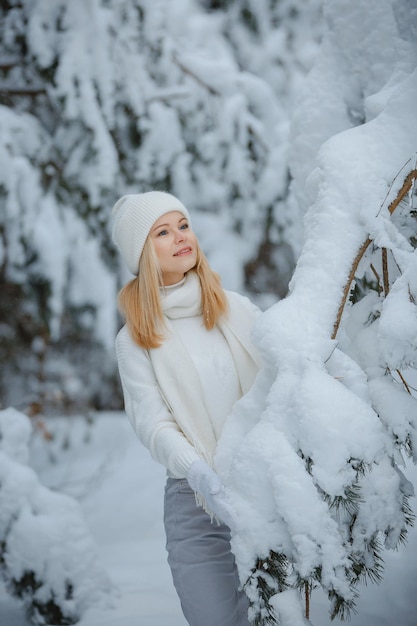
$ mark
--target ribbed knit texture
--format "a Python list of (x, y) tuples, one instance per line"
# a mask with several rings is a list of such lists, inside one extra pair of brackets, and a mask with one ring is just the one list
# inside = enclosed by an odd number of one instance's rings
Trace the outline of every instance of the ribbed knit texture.
[(152, 191), (140, 194), (129, 194), (122, 197), (117, 201), (112, 210), (113, 222), (112, 237), (118, 248), (130, 272), (136, 276), (139, 271), (139, 264), (144, 245), (148, 235), (154, 223), (163, 215), (172, 211), (180, 211), (190, 223), (190, 217), (187, 209), (176, 197), (168, 193), (159, 191)]

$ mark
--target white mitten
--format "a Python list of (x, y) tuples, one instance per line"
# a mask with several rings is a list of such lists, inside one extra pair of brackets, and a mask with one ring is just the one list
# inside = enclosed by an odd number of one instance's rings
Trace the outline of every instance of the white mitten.
[(228, 525), (231, 529), (235, 528), (234, 518), (230, 507), (225, 498), (224, 492), (224, 488), (218, 475), (204, 460), (199, 460), (192, 463), (187, 474), (187, 480), (192, 489), (202, 496), (209, 509), (219, 521), (223, 522)]

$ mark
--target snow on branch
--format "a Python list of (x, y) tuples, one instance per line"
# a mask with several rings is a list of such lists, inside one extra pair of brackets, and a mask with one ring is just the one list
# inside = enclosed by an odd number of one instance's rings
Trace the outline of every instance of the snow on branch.
[[(383, 548), (394, 548), (406, 540), (407, 530), (415, 519), (408, 500), (414, 495), (413, 488), (400, 469), (403, 453), (415, 459), (417, 455), (417, 402), (406, 383), (403, 389), (389, 373), (393, 366), (404, 381), (400, 367), (407, 364), (416, 367), (417, 309), (416, 253), (411, 235), (406, 247), (393, 226), (388, 231), (392, 239), (401, 243), (398, 249), (392, 243), (391, 252), (400, 259), (389, 267), (391, 288), (383, 288), (358, 267), (372, 241), (368, 237), (354, 263), (355, 271), (343, 291), (351, 296), (338, 323), (341, 334), (336, 345), (335, 336), (324, 337), (320, 307), (311, 306), (309, 314), (300, 308), (300, 295), (295, 284), (289, 297), (262, 315), (257, 325), (255, 337), (265, 359), (265, 365), (251, 391), (235, 408), (227, 423), (217, 452), (216, 464), (227, 485), (228, 493), (239, 523), (232, 540), (242, 580), (252, 606), (251, 618), (255, 626), (278, 623), (303, 625), (308, 617), (310, 591), (320, 585), (329, 596), (331, 617), (346, 619), (355, 608), (360, 583), (367, 580), (378, 582), (383, 577)], [(305, 618), (301, 610), (288, 612), (292, 619), (286, 623), (287, 597), (294, 603), (294, 596), (286, 592), (295, 589), (304, 590), (306, 601)], [(414, 169), (390, 205), (388, 213), (392, 214), (409, 192), (416, 178)], [(412, 217), (405, 218), (404, 210), (398, 226), (406, 230)], [(374, 265), (377, 248), (374, 244), (371, 257)], [(384, 225), (375, 226), (375, 232), (382, 229), (387, 230)], [(353, 290), (350, 283), (355, 280), (357, 289)]]
[(29, 418), (12, 408), (0, 411), (0, 576), (4, 580), (9, 593), (21, 600), (29, 618), (33, 624), (72, 624), (77, 622), (88, 606), (99, 600), (103, 601), (112, 589), (107, 575), (99, 564), (91, 537), (77, 502), (70, 497), (48, 489), (40, 483), (36, 474), (27, 464), (29, 455), (28, 446), (31, 430)]
[[(348, 297), (350, 293), (357, 269), (368, 248), (372, 242), (372, 238), (367, 238), (360, 248), (352, 264), (352, 267), (347, 281), (343, 291), (343, 297), (337, 315), (332, 335), (333, 340), (335, 338), (339, 329), (343, 313)], [(410, 192), (413, 186), (415, 187), (417, 179), (417, 169), (412, 169), (405, 178), (400, 190), (394, 199), (390, 204), (388, 208), (389, 213), (392, 215), (397, 208)], [(387, 275), (386, 259), (384, 262), (384, 290), (386, 296), (389, 290), (389, 283)], [(383, 252), (385, 258), (386, 250), (384, 247)]]
[[(415, 492), (402, 470), (406, 456), (417, 460), (417, 399), (408, 380), (417, 370), (417, 233), (415, 211), (416, 172), (415, 157), (409, 159), (400, 176), (394, 175), (417, 146), (417, 129), (413, 123), (417, 82), (417, 73), (412, 67), (393, 84), (378, 86), (377, 103), (368, 104), (372, 119), (356, 128), (348, 127), (325, 139), (315, 155), (307, 182), (312, 203), (305, 216), (305, 240), (290, 286), (290, 294), (259, 316), (253, 336), (265, 363), (251, 391), (232, 409), (217, 449), (216, 467), (225, 482), (227, 494), (238, 521), (231, 540), (241, 579), (251, 603), (250, 619), (254, 625), (302, 626), (309, 622), (308, 611), (295, 591), (322, 587), (329, 600), (330, 618), (346, 619), (354, 609), (363, 581), (379, 582), (383, 574), (383, 552), (404, 542), (415, 517), (409, 503)], [(340, 23), (358, 29), (356, 13)], [(304, 110), (319, 96), (313, 91)]]

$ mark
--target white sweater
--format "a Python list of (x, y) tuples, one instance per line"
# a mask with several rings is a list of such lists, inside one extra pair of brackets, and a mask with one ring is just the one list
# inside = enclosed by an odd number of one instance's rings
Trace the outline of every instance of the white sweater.
[(221, 434), (225, 420), (234, 405), (242, 396), (242, 392), (238, 375), (232, 354), (224, 336), (218, 327), (208, 331), (203, 324), (203, 315), (172, 320), (172, 325), (191, 357), (202, 385), (204, 401), (217, 442)]
[[(187, 274), (187, 283), (167, 292), (166, 322), (171, 333), (163, 348), (147, 351), (138, 346), (132, 339), (126, 325), (121, 329), (116, 340), (116, 351), (124, 396), (126, 412), (139, 439), (150, 451), (154, 459), (166, 467), (170, 476), (178, 478), (186, 477), (188, 469), (192, 463), (202, 457), (211, 464), (216, 443), (220, 436), (224, 422), (233, 405), (249, 387), (253, 381), (259, 366), (259, 359), (250, 341), (252, 327), (259, 310), (246, 298), (231, 292), (226, 292), (230, 312), (228, 318), (211, 331), (207, 331), (202, 323), (202, 315), (189, 308), (180, 309), (182, 296), (189, 297), (197, 287), (195, 274)], [(170, 308), (168, 304), (174, 300), (176, 305)]]

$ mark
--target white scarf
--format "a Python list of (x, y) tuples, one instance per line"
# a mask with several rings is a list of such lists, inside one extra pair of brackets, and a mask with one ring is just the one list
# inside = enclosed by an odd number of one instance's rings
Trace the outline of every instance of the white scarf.
[[(195, 272), (188, 272), (183, 286), (162, 292), (162, 300), (167, 332), (167, 337), (161, 347), (148, 351), (161, 393), (182, 432), (194, 447), (199, 455), (212, 465), (216, 442), (214, 431), (203, 400), (203, 391), (202, 384), (190, 355), (180, 338), (174, 331), (170, 319), (189, 317), (201, 315), (201, 288), (199, 278)], [(253, 383), (260, 364), (259, 358), (250, 340), (253, 323), (253, 315), (242, 305), (240, 295), (225, 291), (230, 311), (218, 321), (218, 326), (227, 342), (235, 363), (242, 391), (246, 393)]]

